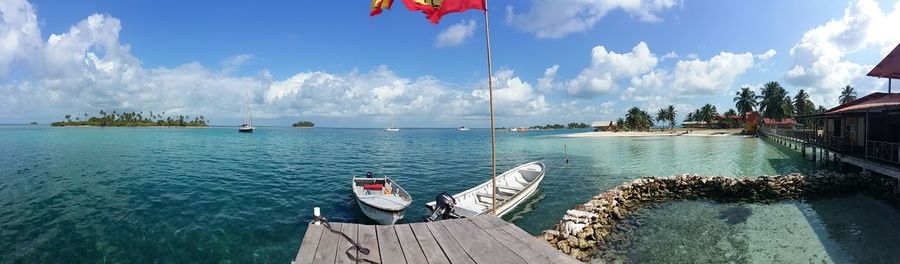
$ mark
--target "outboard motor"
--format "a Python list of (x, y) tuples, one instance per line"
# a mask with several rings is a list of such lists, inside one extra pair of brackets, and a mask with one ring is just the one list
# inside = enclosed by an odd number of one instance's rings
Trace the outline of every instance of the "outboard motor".
[(450, 195), (445, 192), (438, 194), (435, 200), (435, 206), (431, 215), (424, 220), (431, 222), (439, 220), (460, 218), (462, 217), (455, 213), (453, 208), (456, 203), (455, 199)]

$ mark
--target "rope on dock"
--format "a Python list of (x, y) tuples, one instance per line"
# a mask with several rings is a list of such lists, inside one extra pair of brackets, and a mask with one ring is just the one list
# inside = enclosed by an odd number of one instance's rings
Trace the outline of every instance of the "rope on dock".
[(357, 258), (354, 254), (351, 254), (352, 251), (358, 251), (362, 254), (367, 255), (370, 253), (370, 250), (361, 246), (347, 235), (345, 233), (333, 229), (330, 224), (325, 217), (323, 217), (316, 215), (311, 222), (312, 223), (321, 222), (322, 225), (331, 232), (340, 235), (349, 241), (353, 245), (346, 250), (346, 254), (350, 260), (362, 263), (379, 264), (380, 263), (367, 259), (361, 259)]

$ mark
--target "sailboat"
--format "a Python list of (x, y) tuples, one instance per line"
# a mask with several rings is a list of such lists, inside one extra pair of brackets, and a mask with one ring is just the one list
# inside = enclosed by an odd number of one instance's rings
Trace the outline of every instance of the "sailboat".
[(391, 126), (387, 128), (384, 129), (384, 131), (391, 132), (396, 132), (400, 130), (399, 128), (395, 127), (394, 121), (394, 117), (392, 114), (391, 125)]
[(255, 127), (252, 126), (252, 120), (251, 105), (249, 97), (249, 92), (247, 92), (248, 107), (247, 111), (248, 110), (246, 118), (245, 123), (240, 125), (238, 131), (244, 133), (252, 133), (255, 128)]
[(456, 129), (459, 131), (468, 131), (471, 129), (469, 128), (468, 127), (468, 123), (469, 123), (467, 119), (466, 122), (466, 126), (462, 126)]

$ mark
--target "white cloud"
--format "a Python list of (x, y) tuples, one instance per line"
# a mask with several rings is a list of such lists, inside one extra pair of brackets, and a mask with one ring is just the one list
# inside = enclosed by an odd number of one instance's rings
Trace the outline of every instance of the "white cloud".
[(683, 94), (693, 95), (700, 94), (719, 94), (726, 91), (730, 91), (735, 80), (753, 66), (754, 60), (754, 56), (750, 52), (737, 54), (726, 52), (719, 52), (721, 53), (705, 61), (697, 59), (677, 62), (673, 75), (672, 87)]
[(679, 58), (679, 55), (674, 51), (672, 51), (666, 54), (661, 57), (661, 61), (665, 61), (671, 59), (675, 59)]
[(760, 54), (756, 55), (756, 58), (760, 60), (766, 60), (770, 59), (776, 55), (777, 54), (775, 50), (773, 49), (769, 49), (769, 50), (762, 54)]
[(222, 62), (222, 67), (221, 74), (226, 75), (232, 73), (243, 65), (255, 59), (255, 56), (248, 54), (240, 54), (227, 59)]
[(650, 22), (656, 22), (662, 20), (656, 15), (662, 11), (676, 6), (680, 1), (674, 0), (557, 0), (553, 1), (537, 0), (532, 0), (530, 9), (524, 13), (517, 13), (512, 6), (507, 6), (507, 13), (506, 22), (511, 25), (523, 31), (535, 34), (539, 38), (560, 38), (572, 33), (581, 32), (589, 30), (611, 11), (619, 9), (640, 20)]
[[(361, 125), (372, 125), (372, 117), (382, 118), (394, 114), (428, 123), (439, 117), (483, 117), (488, 115), (486, 80), (477, 83), (449, 86), (431, 75), (408, 79), (398, 75), (385, 66), (379, 66), (367, 72), (332, 73), (319, 71), (298, 73), (284, 79), (275, 79), (266, 69), (254, 76), (235, 76), (234, 71), (255, 57), (246, 53), (223, 60), (219, 72), (195, 62), (172, 67), (144, 68), (139, 59), (131, 55), (129, 45), (120, 43), (121, 22), (116, 18), (101, 14), (94, 14), (79, 22), (64, 33), (50, 35), (46, 41), (25, 41), (20, 37), (29, 35), (34, 29), (9, 22), (13, 18), (30, 17), (34, 21), (36, 16), (29, 3), (10, 9), (11, 1), (0, 2), (3, 13), (2, 36), (18, 41), (14, 45), (4, 42), (0, 53), (5, 59), (3, 66), (12, 65), (25, 71), (13, 79), (0, 81), (0, 119), (33, 118), (59, 120), (64, 114), (95, 113), (101, 110), (164, 112), (168, 115), (205, 115), (218, 125), (217, 119), (241, 119), (248, 99), (252, 102), (254, 116), (265, 118), (308, 116), (347, 118), (362, 118), (369, 122)], [(544, 114), (551, 108), (544, 96), (510, 70), (501, 70), (494, 78), (498, 116), (532, 116)]]
[(658, 59), (655, 55), (651, 53), (646, 43), (640, 42), (628, 53), (620, 54), (613, 52), (607, 51), (604, 46), (597, 46), (592, 49), (592, 56), (591, 65), (585, 69), (575, 78), (566, 83), (568, 93), (575, 96), (584, 97), (592, 97), (604, 94), (615, 90), (617, 81), (622, 79), (640, 75), (649, 71), (656, 67)]
[(557, 85), (555, 82), (555, 78), (557, 74), (559, 68), (558, 64), (550, 67), (546, 69), (542, 77), (538, 79), (537, 86), (540, 91), (545, 92), (550, 92), (554, 90)]
[(881, 54), (886, 55), (900, 40), (900, 35), (896, 34), (897, 25), (900, 25), (900, 3), (895, 3), (891, 12), (887, 13), (883, 12), (876, 1), (870, 0), (861, 0), (852, 3), (846, 8), (842, 17), (818, 26), (806, 32), (797, 44), (792, 47), (790, 52), (795, 64), (785, 75), (788, 82), (808, 90), (816, 104), (836, 105), (840, 89), (846, 85), (855, 85), (860, 94), (880, 88), (881, 81), (864, 76), (876, 61), (868, 62), (872, 65), (854, 63), (847, 60), (846, 55), (869, 49), (880, 49)]
[(9, 71), (9, 66), (15, 61), (26, 60), (40, 48), (42, 43), (36, 15), (32, 6), (24, 0), (6, 0), (0, 2), (0, 35), (0, 77), (4, 77)]
[[(513, 70), (501, 70), (494, 74), (493, 78), (494, 92), (494, 106), (496, 113), (503, 115), (520, 116), (531, 116), (545, 113), (551, 108), (545, 97), (537, 92), (529, 83), (522, 81), (519, 77), (515, 76)], [(482, 105), (487, 105), (489, 98), (489, 93), (485, 84), (484, 87), (474, 90), (470, 94), (478, 99)]]
[(452, 25), (442, 32), (437, 35), (435, 42), (435, 46), (440, 47), (448, 47), (459, 46), (472, 36), (476, 28), (476, 24), (474, 20), (464, 20), (459, 23)]

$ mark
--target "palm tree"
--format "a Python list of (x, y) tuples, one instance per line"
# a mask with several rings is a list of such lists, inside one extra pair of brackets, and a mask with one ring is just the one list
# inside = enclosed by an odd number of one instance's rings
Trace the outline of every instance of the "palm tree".
[(761, 89), (761, 95), (757, 96), (759, 100), (759, 110), (763, 117), (772, 118), (780, 120), (791, 115), (793, 106), (790, 102), (790, 99), (785, 89), (776, 82), (768, 82)]
[(793, 103), (794, 109), (797, 116), (804, 116), (812, 114), (815, 112), (815, 106), (808, 96), (810, 95), (804, 91), (806, 90), (800, 89), (794, 98)]
[(626, 125), (631, 129), (640, 131), (648, 129), (652, 126), (652, 119), (650, 115), (644, 111), (637, 107), (633, 107), (627, 111), (625, 121)]
[(677, 116), (677, 112), (674, 106), (673, 105), (669, 105), (666, 109), (666, 119), (670, 124), (670, 129), (674, 129), (676, 116)]
[(713, 120), (718, 114), (716, 107), (708, 103), (699, 109), (700, 113), (700, 117), (701, 121), (705, 121), (707, 124), (711, 124)]
[(655, 117), (656, 122), (661, 122), (666, 121), (668, 120), (668, 116), (667, 109), (663, 108), (659, 109), (656, 115), (656, 119)]
[(686, 122), (694, 121), (695, 120), (694, 113), (688, 112), (683, 121)]
[(823, 106), (820, 105), (815, 111), (815, 113), (823, 113), (827, 111), (827, 109)]
[(736, 96), (732, 99), (734, 100), (736, 109), (740, 112), (740, 117), (745, 118), (747, 112), (752, 112), (757, 105), (759, 104), (756, 99), (756, 93), (748, 87), (743, 87), (740, 91), (736, 92)]
[(616, 131), (620, 131), (625, 129), (626, 124), (623, 118), (618, 118), (615, 123), (616, 129)]
[(840, 104), (845, 104), (857, 99), (857, 94), (855, 90), (852, 86), (848, 85), (843, 88), (839, 97), (839, 100)]

